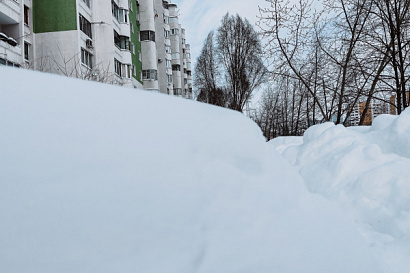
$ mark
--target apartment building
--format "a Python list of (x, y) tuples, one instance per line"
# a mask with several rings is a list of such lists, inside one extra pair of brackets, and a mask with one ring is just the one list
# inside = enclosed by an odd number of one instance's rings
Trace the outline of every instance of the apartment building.
[[(375, 100), (371, 102), (364, 119), (363, 125), (369, 126), (372, 125), (373, 120), (378, 116), (382, 114), (389, 114), (390, 112), (390, 105), (387, 103), (380, 101)], [(355, 107), (350, 117), (350, 124), (351, 126), (355, 126), (359, 125), (360, 119), (363, 114), (366, 104), (366, 102), (359, 102)]]
[(162, 93), (192, 99), (192, 88), (190, 46), (186, 44), (185, 31), (179, 22), (177, 5), (168, 0), (146, 0), (141, 3), (140, 15), (141, 21), (141, 40), (143, 55), (143, 81), (145, 89), (155, 89)]
[(32, 9), (32, 0), (0, 0), (0, 65), (5, 65), (17, 67), (25, 66), (29, 66), (29, 60), (32, 59), (32, 51), (33, 37), (31, 9)]
[(0, 0), (0, 65), (22, 66), (37, 70), (132, 87), (145, 89), (192, 99), (192, 85), (189, 47), (185, 39), (185, 31), (178, 22), (177, 6), (168, 0)]

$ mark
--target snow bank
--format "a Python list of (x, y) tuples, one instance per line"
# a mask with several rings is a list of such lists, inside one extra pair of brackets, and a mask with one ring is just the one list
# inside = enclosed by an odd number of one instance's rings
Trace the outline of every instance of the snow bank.
[(368, 243), (379, 255), (385, 272), (410, 272), (410, 176), (408, 170), (410, 163), (410, 110), (406, 110), (401, 116), (384, 115), (377, 118), (372, 127), (346, 128), (340, 125), (336, 126), (331, 123), (327, 123), (310, 128), (302, 138), (288, 139), (286, 143), (281, 138), (270, 143), (287, 158), (293, 164), (298, 167), (309, 191), (319, 194), (341, 205), (361, 227), (362, 233), (367, 239)]
[[(371, 248), (354, 223), (336, 204), (308, 191), (296, 168), (287, 163), (265, 140), (256, 125), (237, 112), (162, 95), (26, 71), (0, 67), (0, 272), (15, 273), (73, 272), (204, 273), (265, 273), (279, 272), (284, 273), (347, 273), (380, 272), (379, 254)], [(384, 211), (400, 212), (387, 206), (378, 209), (377, 204), (386, 198), (385, 187), (390, 187), (395, 203), (388, 203), (403, 209), (408, 207), (402, 191), (407, 181), (402, 180), (386, 185), (381, 179), (374, 190), (370, 185), (371, 181), (356, 185), (337, 180), (330, 185), (351, 185), (356, 191), (346, 189), (340, 199), (353, 201), (363, 208), (374, 202), (373, 210), (366, 223), (377, 225), (377, 217), (385, 215), (384, 223), (395, 219), (386, 229), (395, 231), (394, 236), (407, 234), (408, 226), (403, 217), (393, 217)], [(304, 166), (302, 175), (314, 174), (317, 179), (316, 187), (312, 182), (307, 185), (318, 192), (326, 191), (326, 196), (338, 195), (316, 172), (308, 171), (309, 157), (319, 162), (311, 168), (319, 172), (319, 163), (344, 169), (355, 168), (353, 164), (319, 161), (328, 155), (325, 149), (313, 152), (313, 145), (294, 146), (301, 154), (299, 164)], [(391, 154), (387, 160), (376, 146), (351, 149), (359, 156), (374, 158), (367, 170), (373, 170), (374, 163), (381, 165), (406, 159)], [(333, 133), (312, 133), (322, 136), (331, 149), (341, 149), (332, 140)], [(350, 133), (340, 139), (346, 147), (358, 133)], [(368, 200), (358, 196), (358, 191), (371, 193), (377, 200)], [(342, 128), (325, 125), (327, 130), (346, 131)], [(330, 173), (324, 173), (324, 179), (331, 179)], [(390, 164), (393, 176), (396, 165)], [(403, 251), (400, 244), (396, 251)]]

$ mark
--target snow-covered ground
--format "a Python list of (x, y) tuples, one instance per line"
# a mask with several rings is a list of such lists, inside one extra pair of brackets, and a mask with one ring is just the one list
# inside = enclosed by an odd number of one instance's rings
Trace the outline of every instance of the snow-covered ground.
[(285, 138), (266, 143), (258, 127), (239, 113), (203, 104), (158, 94), (9, 68), (0, 68), (0, 272), (15, 273), (73, 272), (204, 273), (309, 273), (381, 273), (410, 272), (410, 214), (410, 179), (408, 173), (410, 150), (410, 112), (406, 112), (399, 118), (384, 116), (371, 128), (346, 129), (342, 127), (326, 124), (311, 128), (303, 138)]
[(278, 138), (270, 142), (279, 151), (294, 165), (300, 169), (300, 173), (309, 191), (325, 197), (333, 202), (338, 203), (358, 225), (372, 250), (376, 252), (384, 272), (410, 272), (410, 111), (406, 111), (400, 116), (384, 115), (377, 117), (372, 127), (355, 127), (347, 128), (329, 123), (310, 128), (305, 134), (303, 138)]

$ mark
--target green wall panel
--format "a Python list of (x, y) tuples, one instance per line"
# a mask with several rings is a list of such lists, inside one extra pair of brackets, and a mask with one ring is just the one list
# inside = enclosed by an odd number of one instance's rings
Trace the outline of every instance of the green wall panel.
[(61, 31), (76, 30), (77, 28), (77, 19), (76, 0), (33, 0), (33, 13), (34, 33), (40, 33)]
[(132, 54), (132, 64), (135, 66), (136, 70), (136, 75), (133, 75), (133, 78), (140, 82), (142, 85), (142, 79), (140, 79), (140, 73), (142, 70), (142, 64), (138, 57), (138, 52), (141, 51), (141, 43), (138, 38), (140, 30), (140, 26), (138, 25), (137, 24), (137, 15), (139, 12), (139, 6), (136, 5), (136, 1), (131, 1), (132, 5), (132, 10), (130, 7), (129, 14), (129, 18), (134, 27), (134, 32), (131, 31), (130, 35), (130, 39), (131, 41), (135, 46), (135, 54)]

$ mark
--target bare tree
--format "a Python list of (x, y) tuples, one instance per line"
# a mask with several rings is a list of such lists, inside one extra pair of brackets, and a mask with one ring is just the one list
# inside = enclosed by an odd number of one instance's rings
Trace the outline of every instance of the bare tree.
[(208, 35), (203, 46), (201, 53), (197, 60), (195, 68), (194, 80), (195, 86), (197, 90), (197, 100), (211, 104), (226, 107), (226, 98), (225, 94), (223, 90), (218, 84), (220, 81), (220, 73), (218, 65), (216, 58), (216, 51), (214, 41), (214, 33), (212, 30)]
[(214, 39), (214, 32), (210, 32), (207, 37), (196, 65), (194, 79), (196, 87), (198, 91), (197, 100), (229, 108), (242, 112), (246, 104), (251, 98), (253, 93), (260, 85), (266, 81), (267, 70), (262, 60), (262, 49), (258, 34), (253, 28), (249, 21), (240, 17), (239, 15), (233, 16), (226, 14), (223, 18), (221, 24), (216, 33), (216, 37)]
[(299, 80), (288, 77), (276, 77), (274, 88), (269, 88), (265, 90), (259, 103), (260, 107), (250, 116), (260, 127), (267, 140), (269, 140), (278, 136), (295, 136), (302, 135), (308, 126), (308, 120), (306, 114), (306, 97), (307, 92), (299, 92), (303, 85)]
[(219, 59), (224, 69), (226, 81), (226, 86), (229, 96), (229, 108), (242, 112), (247, 101), (251, 98), (253, 91), (261, 85), (265, 80), (267, 72), (262, 60), (262, 47), (257, 33), (247, 19), (242, 19), (239, 15), (233, 16), (226, 14), (222, 20), (221, 25), (218, 29), (216, 39)]
[(382, 33), (381, 38), (377, 39), (380, 43), (380, 47), (386, 47), (390, 56), (389, 67), (389, 77), (383, 77), (387, 80), (385, 83), (391, 87), (396, 95), (396, 103), (398, 115), (402, 112), (402, 110), (409, 106), (409, 98), (407, 94), (410, 90), (410, 6), (410, 0), (375, 0), (375, 9), (374, 13), (377, 19), (381, 22), (380, 29), (377, 33)]

